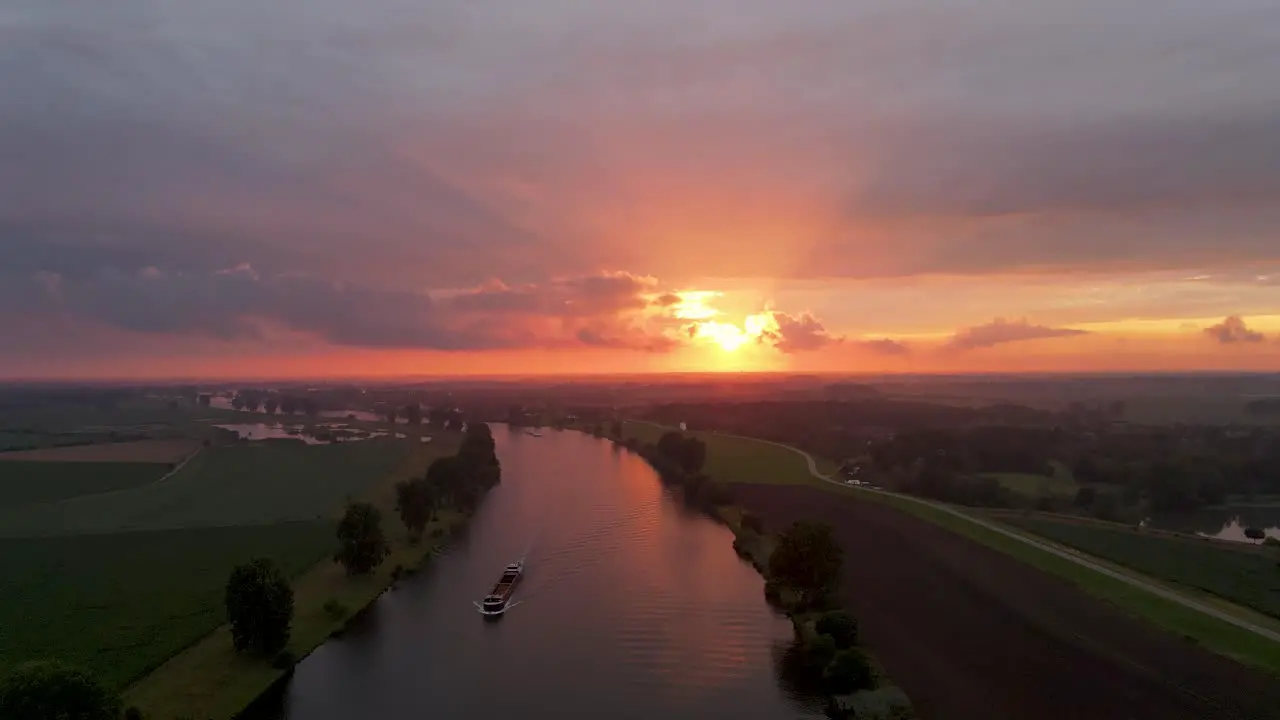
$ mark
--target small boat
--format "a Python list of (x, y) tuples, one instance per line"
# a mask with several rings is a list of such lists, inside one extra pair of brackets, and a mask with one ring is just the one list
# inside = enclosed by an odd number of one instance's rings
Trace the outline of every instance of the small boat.
[(524, 560), (522, 559), (508, 565), (499, 580), (488, 595), (484, 597), (479, 607), (481, 614), (488, 616), (501, 616), (509, 607), (510, 601), (516, 586), (520, 581), (523, 571)]

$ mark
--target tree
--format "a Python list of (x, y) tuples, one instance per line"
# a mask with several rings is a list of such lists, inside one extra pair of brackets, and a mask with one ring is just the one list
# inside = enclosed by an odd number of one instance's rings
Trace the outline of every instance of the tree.
[(350, 503), (347, 507), (337, 530), (337, 535), (340, 542), (339, 550), (335, 553), (334, 560), (342, 564), (349, 575), (367, 574), (377, 567), (390, 552), (381, 527), (381, 514), (371, 503)]
[(200, 394), (198, 397), (198, 404), (202, 407), (210, 407), (212, 398), (210, 394)]
[(823, 673), (823, 679), (827, 692), (836, 695), (844, 695), (874, 687), (874, 681), (871, 667), (866, 657), (856, 649), (846, 649), (836, 654)]
[(280, 413), (293, 415), (298, 409), (298, 403), (297, 399), (289, 395), (284, 395), (280, 401)]
[(315, 417), (319, 415), (319, 407), (315, 401), (311, 398), (304, 398), (299, 401), (299, 406), (307, 417)]
[(834, 639), (839, 649), (847, 649), (857, 644), (858, 636), (858, 625), (856, 620), (845, 611), (831, 611), (821, 616), (815, 624), (816, 632), (829, 635)]
[(259, 558), (234, 568), (226, 585), (225, 600), (228, 620), (231, 626), (233, 644), (236, 650), (263, 656), (274, 655), (284, 649), (290, 637), (290, 628), (294, 609), (293, 592), (285, 576), (269, 559)]
[(269, 414), (274, 414), (277, 410), (279, 406), (279, 400), (274, 396), (269, 396), (264, 403), (264, 410)]
[(231, 403), (233, 409), (239, 411), (237, 410), (242, 410), (245, 406), (245, 400), (241, 395), (237, 394), (232, 398)]
[(426, 480), (436, 491), (439, 496), (450, 501), (455, 501), (465, 480), (465, 475), (461, 462), (457, 456), (447, 456), (435, 459), (428, 468)]
[(1090, 507), (1094, 504), (1096, 497), (1096, 492), (1094, 488), (1085, 486), (1078, 489), (1073, 502), (1074, 506), (1079, 507)]
[(830, 525), (805, 521), (799, 521), (779, 535), (777, 544), (768, 564), (771, 576), (796, 593), (801, 607), (810, 607), (829, 596), (838, 586), (843, 558), (843, 550), (835, 539)]
[(424, 477), (396, 483), (396, 509), (406, 528), (415, 539), (420, 538), (434, 511), (434, 497), (433, 486)]
[(679, 432), (672, 431), (662, 434), (657, 445), (658, 451), (678, 464), (682, 471), (689, 475), (695, 475), (701, 472), (706, 456), (706, 444), (694, 437), (686, 437)]
[(407, 405), (403, 410), (403, 415), (408, 423), (413, 426), (417, 426), (421, 424), (422, 420), (422, 410), (419, 404), (415, 402)]
[(260, 409), (261, 403), (261, 398), (255, 394), (246, 399), (245, 406), (250, 412), (256, 412)]
[(396, 408), (388, 408), (385, 412), (385, 416), (388, 423), (395, 424), (397, 419), (397, 412)]
[(460, 410), (455, 409), (448, 411), (444, 429), (456, 432), (461, 432), (465, 424), (465, 418), (463, 414)]
[(449, 412), (443, 408), (439, 407), (433, 407), (428, 411), (429, 427), (439, 430), (445, 430), (449, 417)]
[(612, 437), (618, 440), (622, 440), (624, 433), (624, 425), (619, 419), (612, 422), (611, 433)]
[(0, 682), (0, 717), (9, 720), (119, 720), (122, 703), (118, 695), (108, 690), (86, 671), (54, 661), (38, 661), (20, 665)]
[(1266, 537), (1265, 531), (1260, 527), (1248, 527), (1243, 531), (1246, 538), (1257, 541), (1263, 541)]

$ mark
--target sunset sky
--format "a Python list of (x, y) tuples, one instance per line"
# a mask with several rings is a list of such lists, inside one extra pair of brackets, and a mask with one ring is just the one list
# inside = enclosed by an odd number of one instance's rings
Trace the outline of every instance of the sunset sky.
[(9, 0), (0, 6), (0, 377), (190, 377), (702, 371), (963, 372), (1158, 370), (1280, 370), (1280, 5), (1273, 0), (1082, 0), (1043, 2), (1004, 0), (655, 0), (636, 4), (581, 0), (272, 0)]

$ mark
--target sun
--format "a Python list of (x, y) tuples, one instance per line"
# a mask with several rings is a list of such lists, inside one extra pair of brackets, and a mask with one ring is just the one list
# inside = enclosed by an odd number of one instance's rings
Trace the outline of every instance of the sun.
[(718, 345), (726, 352), (734, 352), (752, 339), (743, 329), (733, 324), (714, 321), (706, 321), (697, 324), (696, 337), (706, 339)]
[(775, 324), (772, 315), (767, 313), (748, 315), (741, 326), (731, 323), (712, 320), (708, 320), (697, 323), (695, 337), (709, 340), (726, 352), (735, 352), (747, 344), (760, 339)]
[(692, 322), (687, 326), (690, 337), (716, 346), (725, 353), (734, 353), (756, 341), (777, 325), (771, 312), (746, 315), (740, 325), (719, 319), (726, 314), (712, 306), (711, 302), (723, 293), (712, 291), (682, 291), (675, 294), (678, 299), (670, 309), (672, 317)]

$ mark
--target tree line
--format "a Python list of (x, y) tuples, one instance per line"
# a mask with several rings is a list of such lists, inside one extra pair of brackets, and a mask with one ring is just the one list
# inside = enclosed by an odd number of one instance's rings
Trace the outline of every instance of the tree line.
[[(857, 621), (840, 603), (839, 596), (845, 554), (829, 524), (799, 521), (779, 533), (764, 572), (767, 580), (765, 591), (769, 601), (789, 614), (797, 631), (797, 641), (784, 656), (784, 671), (791, 682), (811, 692), (819, 692), (831, 696), (841, 696), (876, 687), (870, 660), (858, 647), (859, 629)], [(762, 523), (755, 516), (745, 515), (740, 532), (763, 533)], [(829, 703), (828, 717), (846, 717), (849, 713), (833, 700)]]
[[(665, 484), (681, 487), (683, 500), (690, 506), (709, 512), (715, 508), (733, 503), (732, 493), (726, 485), (713, 481), (703, 470), (707, 452), (705, 443), (696, 437), (688, 436), (676, 431), (670, 431), (663, 434), (657, 443), (643, 443), (631, 437), (619, 443), (637, 453), (651, 465)], [(615, 421), (610, 428), (616, 441), (622, 435), (622, 423)]]

